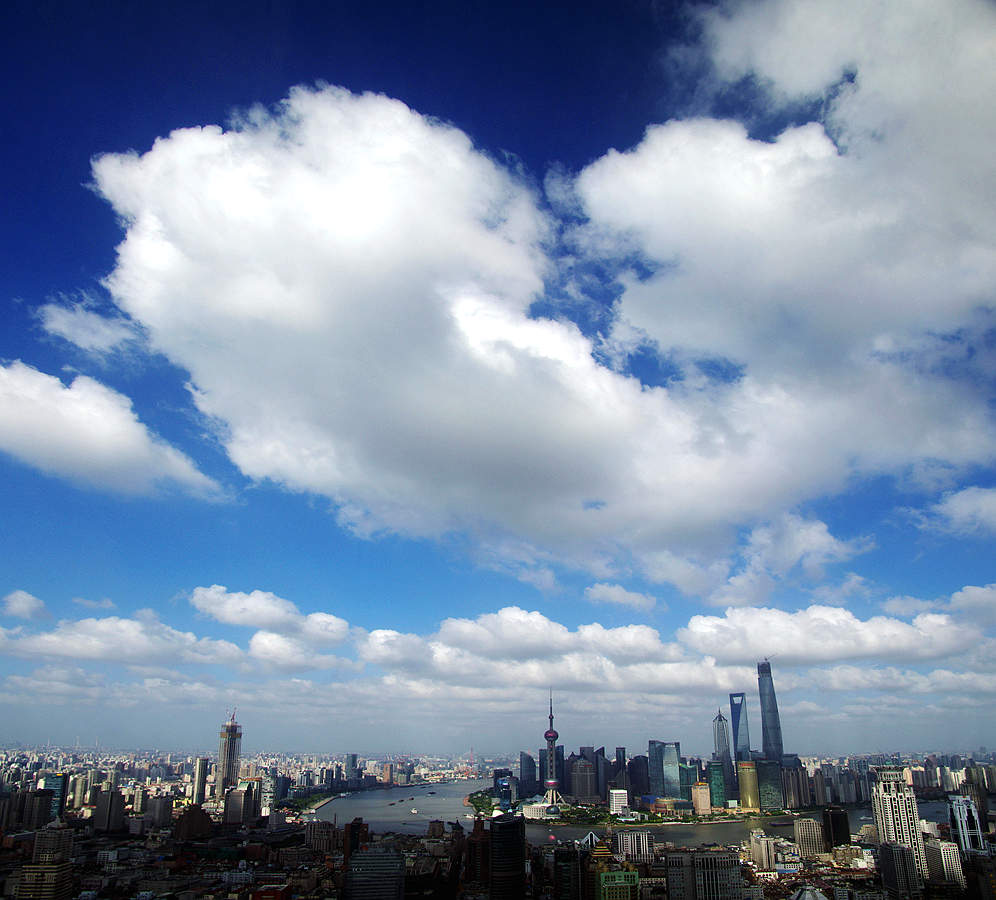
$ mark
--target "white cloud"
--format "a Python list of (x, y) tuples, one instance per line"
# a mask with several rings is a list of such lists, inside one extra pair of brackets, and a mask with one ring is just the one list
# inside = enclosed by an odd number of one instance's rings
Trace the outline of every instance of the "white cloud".
[(72, 602), (81, 606), (92, 609), (99, 609), (103, 610), (112, 609), (116, 606), (113, 601), (106, 597), (99, 600), (95, 600), (79, 597), (73, 597)]
[[(776, 520), (784, 506), (841, 484), (853, 465), (904, 467), (928, 441), (922, 422), (881, 425), (894, 450), (864, 462), (852, 453), (883, 415), (841, 423), (839, 404), (807, 375), (799, 380), (804, 392), (765, 379), (715, 393), (697, 388), (649, 389), (594, 362), (592, 343), (569, 323), (530, 319), (528, 311), (549, 265), (540, 248), (548, 227), (527, 187), (473, 148), (465, 136), (383, 97), (298, 89), (276, 114), (254, 113), (250, 125), (177, 131), (144, 155), (104, 156), (95, 163), (95, 183), (129, 226), (108, 286), (116, 303), (145, 330), (151, 345), (190, 373), (198, 408), (217, 422), (230, 457), (247, 476), (331, 497), (343, 524), (364, 535), (390, 530), (409, 535), (467, 534), (484, 552), (506, 559), (517, 577), (554, 589), (553, 563), (577, 566), (601, 578), (621, 562), (690, 590), (712, 590), (728, 576), (723, 562), (732, 534), (730, 523)], [(928, 406), (945, 453), (973, 458), (988, 445), (987, 419), (956, 413), (943, 390)], [(897, 365), (889, 379), (868, 391), (867, 406), (895, 408), (892, 391), (910, 383), (909, 372)], [(811, 128), (785, 152), (804, 153), (821, 139)], [(676, 329), (699, 303), (668, 313)]]
[[(525, 181), (477, 151), (464, 134), (384, 97), (297, 88), (275, 112), (255, 110), (233, 128), (180, 129), (143, 154), (106, 155), (94, 163), (94, 182), (129, 229), (107, 284), (115, 303), (171, 361), (190, 373), (194, 402), (214, 422), (230, 458), (247, 477), (331, 498), (341, 523), (361, 534), (468, 535), (471, 547), (510, 550), (508, 572), (552, 591), (557, 563), (615, 580), (628, 570), (725, 603), (757, 603), (795, 570), (807, 579), (856, 550), (786, 510), (879, 473), (902, 476), (931, 467), (953, 473), (994, 457), (996, 432), (984, 394), (968, 379), (949, 378), (937, 363), (954, 332), (972, 341), (996, 279), (992, 169), (984, 149), (993, 146), (992, 67), (983, 65), (992, 10), (972, 0), (953, 1), (940, 13), (918, 3), (848, 4), (848, 14), (833, 16), (811, 1), (740, 4), (723, 15), (703, 13), (707, 44), (723, 79), (758, 73), (775, 98), (825, 92), (851, 69), (856, 80), (828, 101), (828, 121), (791, 128), (772, 141), (753, 140), (738, 123), (697, 119), (652, 126), (632, 152), (609, 152), (575, 179), (575, 198), (592, 222), (576, 235), (580, 255), (636, 253), (663, 265), (646, 281), (627, 276), (612, 333), (597, 347), (569, 323), (530, 319), (529, 310), (553, 266), (543, 253), (551, 225)], [(637, 340), (654, 343), (682, 368), (683, 379), (652, 389), (594, 362), (593, 351), (622, 354)], [(752, 528), (753, 563), (729, 567), (735, 536)], [(698, 362), (728, 360), (741, 375), (728, 381), (704, 376)]]
[(300, 617), (300, 613), (294, 604), (270, 592), (255, 590), (249, 593), (229, 592), (225, 586), (215, 584), (209, 587), (197, 587), (191, 593), (190, 602), (199, 611), (222, 623), (263, 628), (296, 624)]
[(38, 309), (38, 313), (45, 330), (66, 340), (85, 350), (101, 353), (105, 353), (137, 337), (134, 327), (124, 319), (104, 317), (88, 308), (83, 302), (47, 303)]
[(930, 509), (932, 514), (928, 522), (961, 534), (979, 533), (988, 534), (996, 533), (996, 489), (986, 489), (973, 486), (946, 495)]
[(60, 621), (52, 631), (20, 636), (6, 643), (6, 651), (19, 656), (39, 656), (80, 660), (145, 664), (177, 662), (216, 664), (230, 664), (242, 662), (243, 652), (229, 641), (199, 638), (192, 633), (180, 631), (162, 622), (150, 611), (142, 611), (134, 618), (110, 617)]
[(826, 564), (843, 561), (869, 548), (868, 540), (843, 541), (833, 536), (824, 522), (786, 513), (774, 521), (753, 529), (742, 552), (744, 563), (742, 570), (732, 576), (709, 596), (709, 602), (718, 606), (736, 606), (757, 605), (765, 601), (777, 582), (794, 571), (811, 580), (821, 579)]
[[(299, 638), (311, 644), (330, 645), (341, 643), (350, 634), (348, 621), (329, 613), (319, 612), (303, 615), (295, 604), (268, 591), (255, 590), (249, 593), (231, 592), (224, 586), (215, 584), (209, 587), (197, 587), (191, 593), (190, 602), (199, 611), (222, 623), (258, 628), (270, 635), (274, 633)], [(266, 646), (270, 638), (263, 636), (260, 640), (260, 646)]]
[[(618, 584), (597, 583), (585, 588), (584, 597), (591, 602), (617, 604), (644, 611), (651, 611), (657, 604), (657, 599), (651, 595), (627, 590)], [(666, 609), (666, 605), (661, 607)]]
[(40, 618), (46, 614), (45, 605), (41, 600), (26, 591), (18, 589), (6, 595), (1, 601), (3, 614), (14, 617), (26, 619)]
[(863, 659), (890, 659), (921, 660), (946, 656), (967, 650), (977, 644), (981, 637), (977, 629), (958, 623), (946, 614), (920, 613), (909, 623), (880, 615), (863, 621), (844, 608), (814, 605), (796, 612), (765, 608), (729, 608), (723, 617), (698, 615), (692, 617), (686, 627), (678, 631), (678, 638), (690, 648), (729, 661), (746, 661), (770, 657), (785, 663), (815, 663), (834, 660)]
[(248, 654), (254, 660), (273, 667), (299, 671), (303, 670), (333, 668), (351, 666), (351, 662), (331, 655), (317, 653), (303, 641), (286, 635), (268, 631), (257, 631), (250, 640)]
[(221, 494), (218, 485), (197, 469), (188, 457), (150, 432), (136, 415), (128, 398), (88, 377), (79, 375), (68, 388), (58, 379), (17, 361), (0, 367), (0, 449), (46, 473), (89, 486), (125, 494), (138, 495), (151, 494), (159, 485), (170, 484), (200, 496), (213, 497)]
[(988, 624), (996, 622), (996, 583), (983, 586), (966, 586), (950, 596), (950, 607), (952, 611), (963, 614), (973, 621)]
[(911, 617), (918, 614), (937, 610), (938, 604), (933, 602), (924, 600), (914, 597), (904, 595), (887, 598), (881, 605), (884, 611), (893, 615), (904, 617)]

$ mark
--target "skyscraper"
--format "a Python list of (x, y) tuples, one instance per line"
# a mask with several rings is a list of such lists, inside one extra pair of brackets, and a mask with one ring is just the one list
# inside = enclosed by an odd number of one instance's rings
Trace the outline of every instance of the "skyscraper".
[(207, 757), (197, 757), (195, 765), (193, 784), (192, 803), (199, 805), (203, 804), (206, 797), (206, 783), (209, 761)]
[(746, 701), (746, 694), (742, 693), (730, 693), (731, 718), (733, 739), (733, 750), (737, 761), (750, 761), (750, 742)]
[(967, 855), (974, 853), (981, 853), (988, 854), (988, 845), (984, 835), (979, 814), (974, 802), (970, 797), (963, 795), (954, 795), (949, 798), (949, 821), (951, 829), (951, 840), (957, 843), (962, 854)]
[(651, 739), (648, 743), (648, 780), (650, 793), (656, 796), (664, 796), (663, 767), (663, 760), (664, 742)]
[(713, 720), (714, 752), (714, 758), (720, 760), (729, 757), (731, 753), (728, 721), (722, 714), (721, 710), (717, 710), (717, 715)]
[(881, 767), (876, 770), (876, 781), (872, 790), (872, 804), (874, 821), (881, 844), (898, 844), (910, 848), (919, 877), (924, 880), (927, 876), (927, 868), (924, 847), (915, 795), (911, 787), (907, 785), (902, 769), (898, 767)]
[(735, 775), (730, 740), (728, 721), (722, 714), (721, 710), (717, 710), (717, 715), (713, 720), (714, 750), (713, 758), (721, 762), (723, 769), (726, 786), (726, 792), (732, 792), (732, 788), (735, 782)]
[(490, 897), (494, 900), (520, 900), (525, 894), (525, 872), (526, 852), (525, 825), (523, 817), (506, 814), (490, 819)]
[(520, 752), (519, 761), (519, 776), (520, 786), (523, 796), (530, 796), (536, 792), (537, 786), (537, 779), (536, 760), (528, 753), (524, 752)]
[(762, 724), (762, 751), (765, 759), (781, 762), (783, 751), (782, 735), (776, 698), (771, 673), (771, 666), (767, 659), (757, 664), (759, 697), (760, 701)]
[(233, 710), (229, 720), (223, 724), (220, 733), (220, 740), (215, 792), (215, 797), (223, 797), (226, 789), (235, 785), (238, 780), (242, 730), (240, 725), (235, 722), (235, 711)]
[(663, 793), (665, 797), (674, 798), (682, 798), (680, 764), (680, 742), (663, 742)]

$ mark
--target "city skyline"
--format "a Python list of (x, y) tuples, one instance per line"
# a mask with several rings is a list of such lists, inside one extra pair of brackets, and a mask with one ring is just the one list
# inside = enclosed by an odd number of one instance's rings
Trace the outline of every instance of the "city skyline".
[[(753, 750), (838, 753), (996, 744), (996, 576), (992, 554), (996, 525), (996, 212), (993, 207), (996, 72), (982, 64), (996, 30), (996, 8), (985, 2), (852, 4), (830, 17), (819, 0), (655, 4), (641, 1), (564, 10), (554, 3), (331, 10), (248, 3), (237, 21), (209, 8), (63, 10), (11, 3), (0, 10), (9, 138), (1, 144), (6, 258), (0, 350), (0, 495), (5, 499), (0, 578), (0, 741), (203, 747), (223, 711), (238, 707), (252, 746), (292, 749), (352, 742), (375, 750), (534, 747), (536, 717), (554, 687), (558, 730), (579, 746), (658, 740), (709, 753), (717, 707), (738, 733), (730, 697), (745, 692)], [(762, 659), (777, 667), (777, 704), (754, 692)]]

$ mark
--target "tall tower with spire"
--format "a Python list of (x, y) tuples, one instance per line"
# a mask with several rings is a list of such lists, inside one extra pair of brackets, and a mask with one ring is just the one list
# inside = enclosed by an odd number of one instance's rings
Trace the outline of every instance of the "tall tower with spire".
[(546, 791), (545, 798), (546, 805), (560, 805), (564, 802), (559, 792), (559, 781), (557, 777), (556, 760), (556, 744), (560, 734), (554, 729), (554, 716), (552, 706), (552, 691), (551, 689), (549, 713), (549, 727), (544, 736), (547, 746), (546, 760), (547, 764), (547, 770), (544, 785)]

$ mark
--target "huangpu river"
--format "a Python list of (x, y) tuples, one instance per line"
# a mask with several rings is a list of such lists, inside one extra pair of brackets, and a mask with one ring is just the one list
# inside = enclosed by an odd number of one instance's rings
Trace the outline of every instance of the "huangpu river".
[[(339, 827), (359, 816), (377, 833), (395, 832), (409, 834), (426, 834), (430, 820), (438, 819), (448, 823), (457, 821), (469, 832), (473, 826), (473, 809), (463, 804), (463, 798), (474, 792), (492, 787), (490, 778), (357, 792), (326, 803), (317, 810), (318, 819), (338, 822)], [(747, 839), (752, 830), (759, 828), (772, 835), (793, 840), (791, 821), (787, 816), (772, 817), (751, 817), (741, 821), (691, 825), (641, 825), (636, 827), (653, 831), (656, 842), (670, 842), (678, 846), (694, 847), (709, 844), (736, 844)], [(583, 838), (590, 829), (526, 821), (527, 838), (532, 844)], [(930, 821), (946, 821), (947, 807), (943, 802), (919, 803), (920, 817)], [(856, 833), (861, 826), (872, 823), (871, 807), (856, 807), (848, 810), (852, 833)], [(776, 827), (776, 822), (789, 822), (788, 827)], [(819, 813), (802, 813), (812, 818), (819, 818)], [(605, 829), (593, 829), (599, 834)]]

